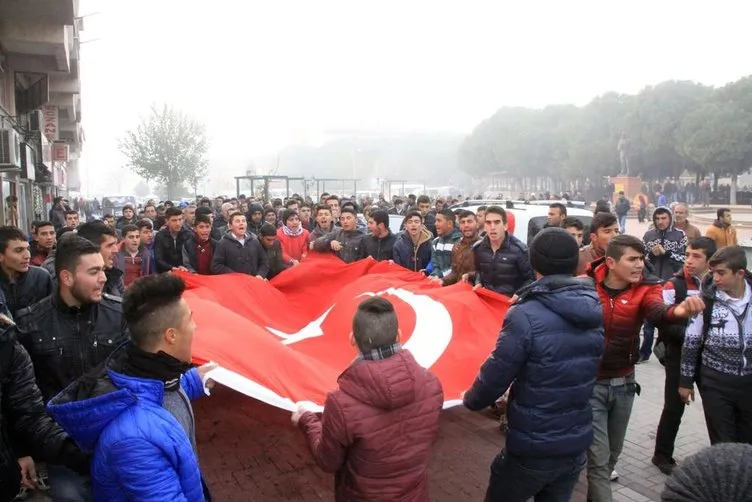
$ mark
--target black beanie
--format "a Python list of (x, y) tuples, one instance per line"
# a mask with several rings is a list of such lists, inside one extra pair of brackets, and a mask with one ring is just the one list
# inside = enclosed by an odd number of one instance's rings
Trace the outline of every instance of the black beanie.
[(739, 443), (721, 443), (704, 449), (688, 458), (679, 466), (674, 469), (673, 473), (666, 481), (664, 490), (661, 495), (662, 501), (673, 502), (747, 502), (752, 500), (752, 445)]
[(545, 276), (558, 274), (567, 275), (574, 275), (578, 266), (579, 256), (579, 247), (575, 239), (564, 229), (558, 227), (544, 228), (538, 233), (530, 244), (529, 253), (532, 269)]

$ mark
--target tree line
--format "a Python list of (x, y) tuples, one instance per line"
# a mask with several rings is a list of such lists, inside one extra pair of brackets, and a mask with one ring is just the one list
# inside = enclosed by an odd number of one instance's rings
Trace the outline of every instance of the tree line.
[(471, 175), (480, 176), (496, 173), (513, 177), (546, 177), (569, 185), (584, 186), (586, 181), (617, 174), (621, 167), (617, 143), (624, 132), (630, 140), (630, 172), (648, 181), (679, 177), (686, 171), (695, 175), (697, 181), (708, 175), (731, 178), (731, 204), (735, 203), (737, 176), (747, 172), (752, 165), (752, 75), (718, 88), (711, 87), (687, 81), (668, 81), (646, 88), (636, 95), (610, 93), (597, 97), (585, 106), (558, 105), (537, 109), (510, 107), (501, 108), (492, 116), (478, 125), (464, 140), (459, 149), (458, 162), (461, 169)]

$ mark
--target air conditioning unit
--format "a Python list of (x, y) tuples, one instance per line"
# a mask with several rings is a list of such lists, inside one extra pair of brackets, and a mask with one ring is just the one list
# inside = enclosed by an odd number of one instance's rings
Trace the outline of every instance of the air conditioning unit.
[(21, 169), (21, 144), (20, 137), (16, 131), (11, 129), (0, 130), (0, 170), (15, 169)]

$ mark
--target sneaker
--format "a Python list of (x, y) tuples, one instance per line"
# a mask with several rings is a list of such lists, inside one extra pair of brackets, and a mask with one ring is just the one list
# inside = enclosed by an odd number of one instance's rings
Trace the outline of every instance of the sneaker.
[(663, 474), (667, 475), (671, 475), (675, 466), (676, 466), (676, 461), (673, 459), (668, 460), (662, 456), (655, 455), (651, 461)]
[(618, 480), (619, 476), (618, 472), (614, 469), (611, 473), (610, 477), (610, 481), (613, 481), (611, 482)]
[(20, 491), (19, 492), (13, 500), (14, 501), (22, 501), (27, 499), (29, 495), (28, 489), (25, 487), (21, 487)]

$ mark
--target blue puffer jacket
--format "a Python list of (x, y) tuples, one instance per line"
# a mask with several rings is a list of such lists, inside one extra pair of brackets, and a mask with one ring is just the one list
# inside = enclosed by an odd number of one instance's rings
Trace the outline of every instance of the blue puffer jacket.
[(508, 453), (531, 457), (573, 456), (586, 452), (593, 437), (592, 412), (589, 402), (592, 395), (600, 359), (604, 349), (602, 307), (592, 280), (553, 275), (545, 277), (520, 291), (518, 302), (508, 310), (495, 349), (483, 365), (473, 385), (464, 398), (464, 405), (471, 410), (479, 410), (491, 405), (512, 385), (508, 407), (508, 432), (506, 446)]
[[(151, 502), (164, 501), (204, 502), (210, 500), (191, 442), (174, 416), (163, 407), (164, 383), (156, 380), (132, 377), (113, 371), (115, 356), (122, 353), (120, 348), (106, 363), (106, 374), (103, 369), (99, 375), (89, 374), (76, 381), (50, 401), (47, 409), (53, 417), (76, 441), (83, 450), (93, 452), (91, 471), (94, 501), (147, 501)], [(202, 382), (196, 369), (192, 369), (181, 377), (181, 387), (190, 400), (204, 395)]]

